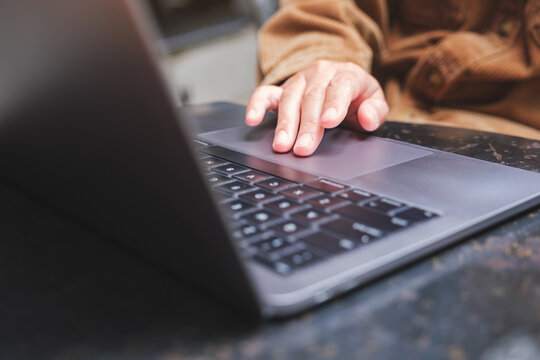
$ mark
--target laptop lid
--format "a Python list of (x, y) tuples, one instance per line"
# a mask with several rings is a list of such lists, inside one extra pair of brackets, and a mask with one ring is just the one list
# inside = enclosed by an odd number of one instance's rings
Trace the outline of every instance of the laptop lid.
[[(316, 157), (302, 160), (302, 166), (319, 176), (372, 192), (423, 209), (433, 209), (439, 216), (423, 224), (395, 232), (360, 249), (325, 260), (284, 277), (252, 261), (243, 261), (227, 237), (226, 225), (222, 222), (196, 165), (189, 140), (176, 120), (172, 104), (135, 20), (140, 14), (132, 1), (108, 2), (104, 0), (81, 4), (54, 0), (45, 5), (20, 1), (1, 10), (0, 21), (6, 30), (2, 33), (0, 69), (0, 160), (4, 180), (47, 202), (70, 216), (151, 259), (248, 313), (269, 316), (289, 315), (326, 300), (357, 285), (451, 243), (538, 202), (540, 198), (540, 183), (536, 174), (438, 151), (372, 137), (359, 141), (356, 134), (337, 129), (326, 137)], [(280, 169), (302, 170), (298, 160), (289, 153), (274, 160), (270, 151), (272, 128), (259, 132), (240, 127), (201, 135), (203, 139), (221, 147), (249, 166), (254, 153)], [(380, 161), (338, 169), (327, 165), (341, 165), (344, 156), (354, 159), (359, 152), (365, 154), (374, 151)], [(354, 231), (367, 229), (362, 222), (348, 221)], [(396, 153), (405, 156), (396, 163)]]
[(86, 1), (54, 0), (43, 2), (21, 0), (3, 4), (0, 13), (0, 80), (0, 161), (3, 180), (54, 207), (66, 215), (133, 249), (201, 288), (242, 309), (243, 313), (260, 315), (258, 299), (235, 249), (226, 238), (227, 233), (193, 159), (191, 143), (184, 135), (154, 59), (143, 38), (148, 29), (140, 30), (142, 13), (139, 2), (102, 0)]

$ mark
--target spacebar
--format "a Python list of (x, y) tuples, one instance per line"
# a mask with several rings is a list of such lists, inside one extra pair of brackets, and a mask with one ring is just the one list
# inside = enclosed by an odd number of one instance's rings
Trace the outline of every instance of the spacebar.
[(224, 148), (220, 146), (212, 145), (213, 146), (204, 147), (198, 150), (204, 153), (211, 155), (258, 170), (264, 172), (295, 182), (302, 183), (316, 179), (317, 177), (309, 174), (261, 159), (232, 150)]

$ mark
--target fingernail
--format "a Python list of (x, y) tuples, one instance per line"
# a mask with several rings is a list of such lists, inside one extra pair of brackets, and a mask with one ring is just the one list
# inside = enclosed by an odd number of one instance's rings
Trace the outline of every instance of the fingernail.
[(321, 120), (321, 122), (325, 122), (335, 120), (335, 119), (337, 116), (337, 110), (334, 108), (328, 108), (323, 114)]
[(310, 134), (307, 133), (300, 136), (296, 143), (296, 147), (306, 147), (311, 145), (313, 141), (313, 138), (311, 134)]
[(289, 137), (286, 131), (284, 130), (280, 130), (274, 140), (274, 146), (275, 144), (279, 144), (286, 145), (289, 141)]
[(368, 124), (363, 124), (364, 128), (368, 131), (372, 131), (376, 130), (379, 126), (379, 121), (378, 114), (376, 110), (372, 105), (369, 104), (365, 104), (362, 106), (362, 110), (366, 116), (369, 120)]
[(247, 114), (247, 117), (250, 118), (255, 118), (257, 114), (256, 110), (254, 109), (250, 109)]

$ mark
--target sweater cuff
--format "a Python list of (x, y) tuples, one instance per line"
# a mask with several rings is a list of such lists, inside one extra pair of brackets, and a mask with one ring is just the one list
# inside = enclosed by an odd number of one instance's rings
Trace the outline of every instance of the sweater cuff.
[(371, 72), (372, 52), (370, 48), (366, 47), (365, 51), (361, 52), (344, 51), (343, 47), (322, 46), (318, 47), (309, 47), (295, 53), (279, 61), (277, 65), (269, 71), (265, 76), (259, 71), (259, 81), (260, 85), (276, 85), (280, 84), (293, 75), (307, 68), (318, 60), (325, 60), (343, 62), (351, 62), (357, 64), (368, 72)]

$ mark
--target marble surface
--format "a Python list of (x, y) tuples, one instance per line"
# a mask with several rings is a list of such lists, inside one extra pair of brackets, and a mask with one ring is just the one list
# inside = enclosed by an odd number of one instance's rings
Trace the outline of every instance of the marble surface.
[[(218, 303), (186, 285), (158, 266), (131, 252), (95, 235), (64, 219), (39, 203), (0, 183), (0, 359), (303, 359), (485, 359), (540, 359), (540, 207), (530, 210), (411, 265), (375, 281), (315, 310), (291, 319), (253, 324), (245, 321)], [(530, 140), (464, 130), (388, 122), (377, 134), (389, 137), (538, 172), (540, 168), (540, 143)], [(228, 104), (183, 109), (186, 113), (197, 116), (197, 127), (210, 126), (219, 120), (223, 127), (240, 122), (242, 109)]]

